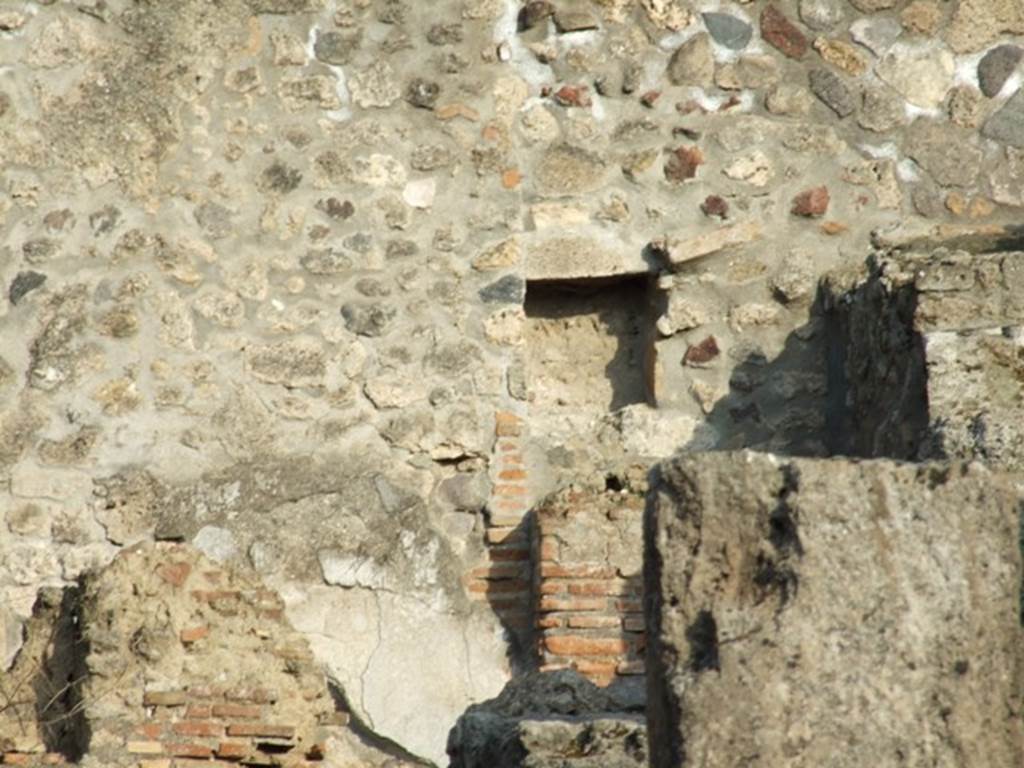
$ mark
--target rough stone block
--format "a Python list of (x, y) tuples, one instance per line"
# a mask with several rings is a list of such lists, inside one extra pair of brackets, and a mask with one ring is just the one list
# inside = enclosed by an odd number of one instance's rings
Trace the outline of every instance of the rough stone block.
[(1024, 648), (1020, 614), (1021, 556), (1018, 542), (1020, 495), (1007, 478), (976, 463), (903, 464), (884, 461), (784, 459), (768, 454), (742, 452), (682, 455), (660, 464), (646, 520), (645, 584), (648, 606), (648, 720), (653, 766), (822, 766), (858, 768), (869, 765), (1004, 766), (1024, 764), (1024, 721), (1021, 717)]
[(829, 278), (824, 284), (825, 301), (829, 314), (829, 426), (834, 452), (907, 459), (976, 458), (1014, 471), (1024, 466), (1024, 409), (1018, 396), (1024, 377), (1024, 348), (1020, 328), (1024, 321), (1024, 253), (1012, 252), (974, 254), (940, 249), (928, 253), (884, 254), (874, 258), (866, 274)]

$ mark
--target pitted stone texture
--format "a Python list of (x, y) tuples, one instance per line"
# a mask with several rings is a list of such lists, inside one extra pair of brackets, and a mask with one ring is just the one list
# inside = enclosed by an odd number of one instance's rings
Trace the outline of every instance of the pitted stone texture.
[(601, 689), (569, 669), (549, 673), (532, 673), (511, 681), (496, 698), (473, 706), (463, 715), (449, 734), (448, 747), (451, 768), (518, 768), (523, 765), (538, 768), (640, 768), (647, 765), (646, 733), (642, 719), (637, 713), (643, 709), (642, 692), (631, 686), (615, 689)]
[(835, 434), (842, 437), (833, 448), (844, 453), (910, 459), (945, 458), (976, 459), (1015, 470), (1024, 467), (1024, 433), (1017, 393), (1023, 371), (1020, 365), (1021, 335), (1018, 328), (1024, 323), (1024, 305), (1020, 293), (1024, 255), (1014, 252), (977, 255), (943, 249), (929, 254), (879, 255), (870, 273), (830, 277), (824, 288), (837, 346), (832, 356)]
[(1024, 640), (1019, 619), (1021, 574), (1018, 495), (1011, 481), (976, 464), (898, 464), (884, 461), (804, 460), (743, 452), (683, 455), (659, 465), (646, 527), (645, 586), (648, 597), (648, 719), (652, 765), (734, 766), (740, 754), (756, 766), (819, 765), (854, 768), (891, 762), (897, 754), (905, 764), (962, 765), (965, 759), (984, 768), (1018, 765), (1024, 758), (1024, 724), (1019, 717), (1024, 669)]

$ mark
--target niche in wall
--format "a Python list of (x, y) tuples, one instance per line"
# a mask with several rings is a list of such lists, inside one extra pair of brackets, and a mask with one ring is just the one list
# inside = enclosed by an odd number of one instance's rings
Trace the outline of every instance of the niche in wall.
[(651, 324), (650, 278), (646, 275), (626, 275), (613, 277), (528, 281), (525, 300), (528, 385), (534, 407), (587, 411), (611, 411), (633, 403), (648, 401), (646, 372)]

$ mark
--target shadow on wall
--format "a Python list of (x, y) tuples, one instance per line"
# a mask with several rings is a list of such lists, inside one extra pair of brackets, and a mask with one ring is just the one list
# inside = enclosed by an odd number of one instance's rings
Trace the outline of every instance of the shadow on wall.
[(507, 641), (506, 652), (513, 678), (538, 669), (536, 642), (534, 607), (536, 600), (534, 593), (535, 582), (533, 564), (529, 548), (535, 516), (531, 509), (503, 541), (517, 545), (506, 548), (490, 546), (487, 553), (491, 560), (485, 595), (488, 603), (501, 624)]
[(61, 589), (47, 588), (41, 590), (26, 628), (24, 643), (9, 672), (0, 676), (0, 752), (4, 749), (5, 736), (31, 737), (34, 730), (45, 752), (60, 755), (70, 762), (76, 762), (87, 752), (92, 736), (82, 696), (88, 673), (86, 661), (89, 651), (88, 641), (83, 637), (79, 617), (81, 588), (73, 586)]
[[(706, 417), (707, 429), (715, 436), (714, 449), (719, 450), (751, 449), (797, 456), (825, 456), (836, 443), (835, 437), (828, 432), (842, 421), (841, 407), (846, 395), (831, 389), (828, 330), (820, 293), (808, 310), (807, 321), (786, 336), (782, 351), (770, 360), (756, 344), (750, 346), (729, 374), (729, 392), (718, 400)], [(683, 450), (704, 450), (707, 445), (707, 435), (703, 432), (685, 446)]]

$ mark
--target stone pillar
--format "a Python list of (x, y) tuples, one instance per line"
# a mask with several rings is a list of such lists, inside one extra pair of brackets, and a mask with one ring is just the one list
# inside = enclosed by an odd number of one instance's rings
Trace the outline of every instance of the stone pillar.
[(653, 765), (717, 767), (833, 766), (970, 766), (978, 768), (1024, 765), (1024, 636), (1021, 626), (1020, 498), (1008, 480), (976, 463), (910, 465), (884, 461), (806, 460), (742, 452), (678, 456), (660, 465), (645, 523), (645, 587), (648, 628), (648, 719)]
[(1018, 397), (1024, 376), (1024, 252), (971, 253), (940, 248), (922, 253), (879, 253), (866, 274), (832, 275), (823, 285), (830, 322), (829, 423), (834, 453), (909, 459), (973, 458), (1013, 470), (1024, 468), (1024, 405)]

